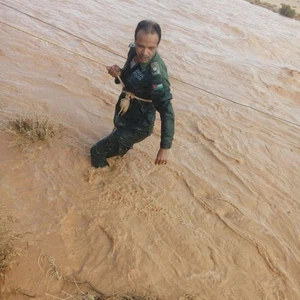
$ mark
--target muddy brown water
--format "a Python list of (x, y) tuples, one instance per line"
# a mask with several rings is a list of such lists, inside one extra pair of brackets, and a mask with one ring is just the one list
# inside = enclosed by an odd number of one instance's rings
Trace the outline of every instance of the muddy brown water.
[[(6, 130), (1, 133), (0, 156), (0, 173), (1, 213), (17, 237), (15, 241), (18, 253), (3, 285), (4, 299), (29, 299), (25, 294), (41, 299), (66, 298), (68, 294), (75, 295), (78, 291), (75, 285), (63, 279), (87, 281), (104, 293), (126, 292), (168, 299), (178, 299), (187, 293), (208, 300), (300, 299), (300, 199), (300, 22), (288, 19), (244, 1), (147, 1), (44, 1), (25, 1), (11, 0), (8, 4), (24, 13), (0, 4), (1, 48), (0, 52), (1, 68), (1, 124), (19, 114), (33, 113), (48, 116), (61, 126), (55, 138), (21, 147), (16, 144), (16, 136)], [(91, 168), (88, 155), (90, 146), (112, 130), (112, 116), (120, 87), (115, 85), (105, 70), (105, 65), (123, 64), (136, 24), (142, 19), (153, 19), (161, 24), (163, 35), (159, 50), (168, 67), (176, 116), (176, 134), (168, 166), (154, 166), (160, 138), (160, 121), (158, 117), (153, 135), (138, 145), (124, 157), (110, 160), (111, 169), (97, 172)], [(88, 285), (79, 285), (82, 292), (92, 291)]]

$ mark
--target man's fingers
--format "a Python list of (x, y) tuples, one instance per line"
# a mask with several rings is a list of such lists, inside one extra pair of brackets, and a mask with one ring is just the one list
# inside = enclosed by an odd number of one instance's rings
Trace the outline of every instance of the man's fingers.
[(114, 66), (107, 66), (106, 68), (108, 72), (111, 76), (116, 77), (120, 74), (120, 68), (116, 65), (112, 65)]
[(156, 159), (155, 164), (158, 165), (166, 165), (167, 164), (167, 160)]

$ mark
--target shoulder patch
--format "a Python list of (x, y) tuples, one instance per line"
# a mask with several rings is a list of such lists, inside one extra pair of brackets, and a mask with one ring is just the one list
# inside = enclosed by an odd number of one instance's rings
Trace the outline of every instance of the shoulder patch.
[(160, 67), (158, 63), (158, 62), (155, 61), (151, 63), (151, 72), (153, 76), (158, 75), (162, 74), (161, 73), (160, 71)]
[(162, 83), (157, 83), (159, 84), (152, 84), (152, 90), (155, 91), (163, 89), (164, 87)]

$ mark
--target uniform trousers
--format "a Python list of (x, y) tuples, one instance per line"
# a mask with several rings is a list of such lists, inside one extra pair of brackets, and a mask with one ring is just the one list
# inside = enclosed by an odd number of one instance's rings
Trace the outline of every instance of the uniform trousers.
[(140, 142), (146, 138), (151, 134), (152, 130), (138, 129), (133, 129), (115, 128), (110, 135), (96, 143), (90, 150), (91, 158), (91, 162), (92, 166), (96, 168), (108, 166), (107, 158), (118, 156), (122, 156), (126, 154), (130, 149), (132, 149), (134, 144)]

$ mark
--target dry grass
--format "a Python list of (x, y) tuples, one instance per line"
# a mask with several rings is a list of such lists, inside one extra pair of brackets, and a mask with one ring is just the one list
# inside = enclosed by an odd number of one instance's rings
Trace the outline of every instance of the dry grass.
[[(13, 237), (11, 233), (7, 228), (2, 216), (1, 215), (0, 222), (0, 282), (4, 282), (6, 278), (6, 271), (10, 268), (12, 260), (12, 258), (16, 253), (12, 243)], [(0, 297), (1, 295), (1, 290), (0, 292)]]
[[(88, 294), (84, 295), (79, 296), (79, 298), (74, 298), (77, 300), (160, 300), (157, 298), (155, 298), (147, 296), (140, 296), (142, 297), (131, 295), (117, 294), (109, 296), (95, 296)], [(198, 296), (194, 296), (186, 294), (182, 297), (181, 297), (177, 300), (203, 300), (203, 298)]]
[[(126, 294), (116, 294), (107, 296), (101, 295), (103, 296), (98, 296), (87, 293), (88, 294), (81, 294), (77, 296), (73, 296), (65, 292), (64, 291), (65, 297), (61, 298), (47, 294), (48, 297), (52, 297), (53, 299), (64, 300), (68, 299), (83, 300), (160, 300), (157, 298), (155, 298), (147, 296), (138, 296)], [(186, 299), (188, 298), (183, 298)]]
[[(75, 296), (63, 291), (61, 292), (64, 294), (64, 298), (62, 298), (48, 294), (45, 294), (48, 296), (54, 299), (63, 300), (71, 299), (80, 300), (161, 300), (157, 297), (149, 296), (143, 295), (145, 296), (140, 296), (132, 294), (121, 293), (117, 293), (110, 295), (106, 295), (93, 286), (90, 282), (87, 281), (83, 282), (78, 282), (74, 279), (73, 281), (66, 278), (63, 279), (67, 282), (75, 284), (79, 293)], [(201, 297), (196, 295), (186, 294), (185, 295), (177, 299), (180, 300), (203, 300), (205, 299)], [(80, 287), (79, 286), (82, 285), (88, 285), (92, 290), (96, 292), (97, 295), (89, 293), (84, 293)]]
[[(37, 153), (41, 148), (34, 147), (30, 147), (31, 144), (38, 141), (45, 141), (57, 135), (61, 132), (62, 127), (60, 123), (52, 118), (48, 108), (38, 104), (13, 103), (9, 106), (4, 108), (0, 108), (0, 131), (4, 134), (0, 142), (7, 145), (7, 148), (16, 147), (16, 146), (22, 149), (22, 156), (20, 156), (18, 160), (14, 161), (12, 169), (16, 169), (21, 167), (35, 157)], [(14, 165), (19, 161), (19, 165)]]
[(252, 4), (260, 6), (273, 11), (274, 12), (278, 12), (279, 10), (280, 9), (276, 6), (278, 5), (268, 3), (268, 2), (257, 0), (245, 0), (248, 2)]
[[(252, 4), (260, 6), (272, 11), (276, 13), (278, 13), (280, 12), (280, 8), (277, 5), (268, 3), (269, 2), (258, 0), (244, 0)], [(298, 14), (296, 13), (292, 18), (300, 21), (300, 15), (298, 12)]]
[[(55, 299), (64, 300), (68, 299), (83, 300), (160, 300), (156, 297), (144, 296), (139, 296), (131, 294), (121, 293), (116, 293), (112, 295), (106, 295), (93, 286), (90, 282), (87, 281), (83, 282), (78, 282), (74, 279), (75, 280), (66, 279), (68, 278), (63, 278), (64, 281), (70, 283), (75, 284), (79, 293), (75, 296), (63, 291), (61, 292), (64, 294), (64, 298), (62, 298), (48, 294), (46, 294), (47, 296), (52, 298)], [(81, 285), (85, 285), (92, 289), (98, 295), (83, 292), (81, 288), (79, 286)], [(196, 299), (190, 299), (189, 297), (189, 300), (198, 300)], [(180, 299), (184, 300), (185, 298)]]
[(86, 295), (80, 295), (76, 298), (74, 299), (79, 300), (158, 300), (158, 298), (153, 298), (146, 296), (138, 297), (140, 296), (129, 295), (123, 294), (118, 294), (107, 296), (97, 296), (89, 294), (84, 294)]
[(47, 118), (43, 116), (32, 115), (32, 116), (17, 115), (15, 120), (10, 120), (9, 123), (10, 129), (22, 135), (27, 137), (34, 142), (38, 140), (46, 140), (54, 136), (56, 131), (55, 124)]
[[(29, 105), (20, 109), (14, 108), (19, 113), (12, 112), (10, 108), (6, 109), (0, 109), (0, 114), (4, 116), (4, 121), (1, 122), (1, 127), (2, 131), (11, 133), (17, 137), (13, 145), (18, 145), (23, 146), (28, 144), (28, 141), (35, 142), (39, 140), (47, 140), (56, 135), (60, 127), (57, 121), (55, 121), (51, 118), (51, 114), (45, 111), (42, 107), (35, 104), (29, 104)], [(21, 109), (21, 114), (19, 112)]]

